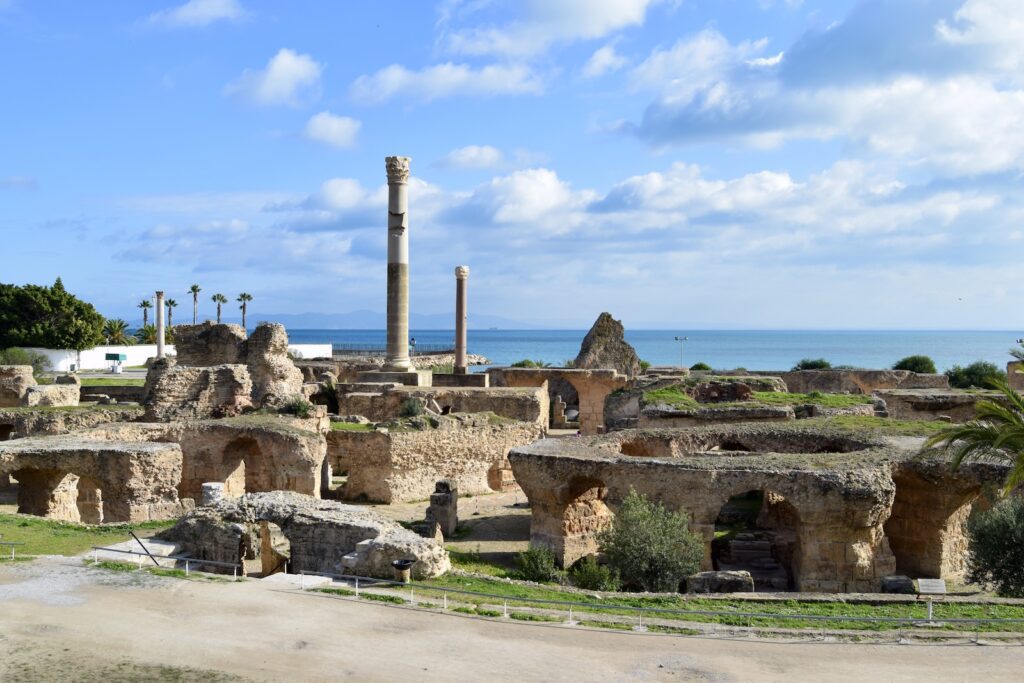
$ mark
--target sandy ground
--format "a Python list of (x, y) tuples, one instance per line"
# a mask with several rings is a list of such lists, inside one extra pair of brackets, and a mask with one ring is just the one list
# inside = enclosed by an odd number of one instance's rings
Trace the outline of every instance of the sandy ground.
[(331, 597), (258, 581), (217, 584), (86, 569), (70, 558), (52, 558), (0, 566), (0, 681), (270, 680), (313, 681), (346, 679), (362, 681), (408, 680), (585, 681), (995, 681), (1019, 680), (1024, 661), (1024, 648), (964, 645), (880, 645), (789, 643), (680, 637), (652, 634), (591, 631), (557, 625), (498, 622)]

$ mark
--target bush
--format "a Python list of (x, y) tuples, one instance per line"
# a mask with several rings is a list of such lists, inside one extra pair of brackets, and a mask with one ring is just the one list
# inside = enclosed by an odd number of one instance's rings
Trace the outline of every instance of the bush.
[(704, 362), (699, 362), (692, 365), (689, 369), (692, 371), (712, 371), (712, 367)]
[(92, 305), (77, 298), (65, 290), (61, 281), (58, 277), (52, 287), (32, 285), (19, 286), (0, 283), (0, 348), (21, 347), (33, 347), (55, 349), (86, 350), (104, 342), (103, 329), (105, 320)]
[(894, 370), (904, 370), (922, 374), (935, 374), (937, 370), (933, 360), (929, 357), (924, 355), (911, 355), (900, 360), (892, 366)]
[(675, 592), (686, 577), (698, 571), (704, 555), (704, 541), (700, 535), (689, 530), (689, 518), (685, 512), (666, 510), (661, 503), (653, 502), (631, 489), (619, 510), (611, 528), (599, 534), (598, 541), (611, 569), (617, 572), (626, 588), (647, 591)]
[(524, 359), (511, 364), (511, 367), (520, 368), (540, 368), (547, 367), (550, 365), (539, 360)]
[(797, 363), (793, 368), (793, 371), (806, 370), (824, 370), (831, 369), (832, 367), (830, 362), (823, 358), (814, 359), (804, 358)]
[(964, 389), (973, 388), (989, 388), (993, 380), (1001, 380), (1006, 378), (1006, 373), (993, 363), (979, 360), (965, 367), (955, 365), (945, 372), (951, 387)]
[(547, 546), (531, 544), (528, 550), (517, 554), (516, 559), (520, 577), (524, 580), (545, 583), (555, 581), (560, 577), (555, 562), (554, 554)]
[(424, 403), (420, 400), (415, 398), (408, 398), (403, 404), (400, 413), (400, 417), (416, 417), (422, 415), (425, 411)]
[(645, 371), (649, 369), (650, 368), (652, 364), (648, 361), (640, 359), (639, 363), (641, 370), (641, 371)]
[(968, 564), (968, 580), (973, 583), (994, 585), (1000, 596), (1024, 598), (1024, 498), (1013, 496), (1002, 501), (990, 510), (979, 515), (968, 524), (969, 555)]
[(293, 415), (300, 418), (308, 418), (312, 416), (313, 412), (313, 404), (301, 397), (295, 397), (281, 407), (281, 413)]
[(50, 361), (45, 355), (32, 351), (28, 351), (18, 348), (11, 348), (0, 350), (0, 365), (30, 365), (33, 369), (33, 374), (37, 376), (49, 369), (50, 365)]
[(606, 591), (617, 591), (621, 583), (617, 573), (606, 566), (600, 565), (594, 556), (590, 555), (576, 562), (569, 571), (570, 578), (576, 587), (587, 590)]

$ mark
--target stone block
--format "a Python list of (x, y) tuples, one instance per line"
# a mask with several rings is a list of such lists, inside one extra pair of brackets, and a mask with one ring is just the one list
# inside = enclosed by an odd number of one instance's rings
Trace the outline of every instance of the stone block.
[(686, 578), (686, 593), (721, 593), (754, 592), (754, 581), (749, 571), (705, 571)]

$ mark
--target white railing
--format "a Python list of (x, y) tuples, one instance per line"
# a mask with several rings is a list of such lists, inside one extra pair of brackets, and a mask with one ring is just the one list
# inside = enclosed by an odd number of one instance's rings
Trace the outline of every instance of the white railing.
[(137, 556), (138, 568), (142, 569), (144, 558), (148, 557), (154, 562), (156, 567), (160, 567), (158, 560), (163, 559), (172, 560), (176, 563), (184, 563), (185, 573), (189, 577), (192, 565), (206, 565), (232, 568), (234, 578), (237, 578), (239, 571), (242, 567), (241, 563), (235, 563), (188, 557), (177, 555), (159, 555), (155, 556), (150, 553), (123, 549), (92, 546), (92, 558), (94, 565), (100, 561), (99, 552), (109, 552)]

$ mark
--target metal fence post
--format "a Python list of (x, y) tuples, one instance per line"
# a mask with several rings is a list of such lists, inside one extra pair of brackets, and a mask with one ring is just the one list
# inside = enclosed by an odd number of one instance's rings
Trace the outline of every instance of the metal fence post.
[(443, 591), (443, 609), (446, 610), (448, 609), (447, 600), (447, 591)]
[(189, 575), (190, 565), (189, 560), (185, 559), (185, 569), (186, 577), (190, 576)]
[(410, 604), (415, 604), (415, 597), (414, 588), (410, 587), (410, 601), (409, 599)]
[(504, 618), (508, 618), (508, 609), (507, 598), (503, 603), (503, 616)]
[(359, 598), (359, 578), (355, 576), (355, 597)]
[(138, 569), (141, 570), (142, 566), (142, 557), (140, 554), (138, 557)]

